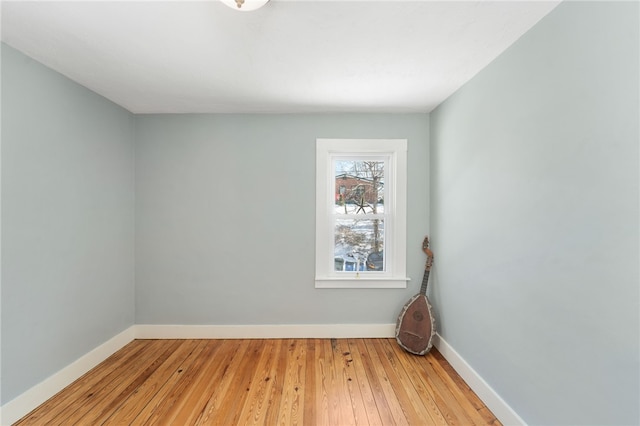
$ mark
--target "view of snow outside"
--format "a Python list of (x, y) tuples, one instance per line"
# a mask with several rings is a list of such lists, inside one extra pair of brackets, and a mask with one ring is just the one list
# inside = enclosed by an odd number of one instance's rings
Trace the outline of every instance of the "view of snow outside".
[[(371, 253), (383, 252), (384, 246), (384, 220), (380, 219), (364, 218), (367, 216), (360, 216), (356, 219), (343, 216), (345, 207), (336, 205), (335, 232), (335, 244), (334, 248), (335, 264), (335, 270), (340, 271), (350, 271), (383, 270), (382, 255), (375, 264), (375, 268), (367, 267), (367, 259)], [(376, 244), (375, 231), (375, 221), (377, 221), (378, 233), (377, 252), (375, 248)], [(378, 215), (384, 212), (383, 204), (379, 204), (377, 208)]]
[(334, 164), (336, 197), (334, 224), (334, 271), (385, 271), (383, 257), (384, 243), (384, 161), (374, 160), (336, 160)]

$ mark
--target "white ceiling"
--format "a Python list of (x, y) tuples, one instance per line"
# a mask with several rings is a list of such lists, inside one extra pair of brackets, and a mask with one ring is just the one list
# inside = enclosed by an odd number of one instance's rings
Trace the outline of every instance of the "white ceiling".
[(7, 1), (2, 3), (2, 41), (134, 113), (257, 112), (429, 112), (482, 69), (556, 6), (560, 1), (387, 1), (273, 0), (255, 12), (237, 12), (217, 1)]

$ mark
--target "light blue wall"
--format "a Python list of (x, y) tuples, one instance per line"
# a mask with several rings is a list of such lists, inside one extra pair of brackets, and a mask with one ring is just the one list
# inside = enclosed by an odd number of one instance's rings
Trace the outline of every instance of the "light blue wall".
[(564, 2), (509, 49), (431, 114), (431, 201), (433, 249), (435, 253), (433, 301), (438, 310), (441, 334), (526, 422), (533, 425), (637, 424), (639, 420), (639, 205), (639, 4), (635, 2)]
[(134, 222), (133, 165), (133, 116), (126, 111), (3, 44), (2, 49), (2, 343), (2, 403), (9, 401), (134, 323), (134, 305), (133, 228)]
[[(427, 114), (326, 114), (315, 115), (160, 115), (138, 116), (136, 123), (136, 322), (140, 324), (294, 324), (393, 323), (406, 299), (418, 291), (425, 264), (421, 243), (428, 229), (428, 148), (429, 120)], [(408, 289), (314, 289), (315, 234), (315, 138), (408, 138), (408, 274), (412, 279)]]

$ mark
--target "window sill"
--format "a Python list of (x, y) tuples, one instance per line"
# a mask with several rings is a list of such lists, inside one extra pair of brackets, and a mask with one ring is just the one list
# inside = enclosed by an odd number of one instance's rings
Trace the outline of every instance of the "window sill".
[(354, 276), (353, 278), (337, 277), (316, 277), (315, 282), (315, 288), (356, 288), (360, 289), (365, 288), (407, 288), (407, 282), (411, 279), (407, 277), (401, 278), (389, 278), (361, 277), (357, 278)]

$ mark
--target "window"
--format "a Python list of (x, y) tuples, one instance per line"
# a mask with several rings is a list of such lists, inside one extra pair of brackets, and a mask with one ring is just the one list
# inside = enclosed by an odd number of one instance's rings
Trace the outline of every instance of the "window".
[(406, 172), (407, 140), (355, 139), (317, 139), (316, 144), (316, 288), (406, 288), (406, 272)]

